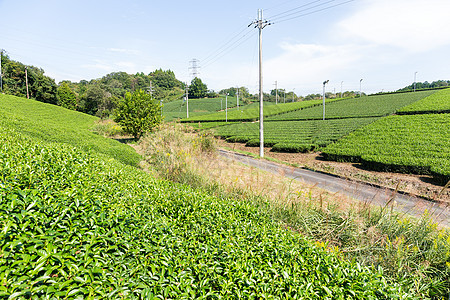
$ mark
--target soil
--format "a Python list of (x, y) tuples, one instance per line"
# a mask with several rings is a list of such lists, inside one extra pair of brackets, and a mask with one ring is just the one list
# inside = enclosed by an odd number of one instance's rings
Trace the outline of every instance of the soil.
[[(271, 152), (269, 148), (264, 148), (264, 156), (301, 167), (307, 168), (343, 177), (351, 180), (355, 180), (393, 189), (409, 194), (422, 197), (434, 201), (450, 203), (450, 188), (446, 188), (434, 183), (432, 176), (394, 173), (377, 172), (363, 169), (360, 164), (354, 163), (342, 163), (324, 160), (321, 156), (320, 152), (316, 153), (285, 153)], [(218, 140), (219, 147), (234, 150), (248, 152), (259, 155), (259, 147), (248, 147), (240, 143), (229, 143), (223, 140)]]

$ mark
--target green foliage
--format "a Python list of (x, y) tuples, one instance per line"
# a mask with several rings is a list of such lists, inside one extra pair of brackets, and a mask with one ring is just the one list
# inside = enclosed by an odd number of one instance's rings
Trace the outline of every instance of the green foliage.
[(53, 105), (8, 95), (0, 95), (0, 125), (7, 126), (11, 126), (16, 132), (48, 142), (55, 142), (68, 144), (79, 148), (90, 153), (101, 153), (109, 157), (114, 158), (126, 164), (136, 166), (140, 162), (141, 158), (130, 146), (123, 144), (111, 139), (106, 139), (90, 130), (99, 119), (95, 117), (66, 109)]
[[(448, 87), (450, 84), (450, 80), (439, 80), (429, 83), (428, 81), (422, 82), (416, 82), (415, 86), (416, 90), (428, 89), (432, 89), (439, 88)], [(413, 91), (414, 89), (414, 83), (397, 91), (400, 91), (398, 92), (407, 91)]]
[(181, 88), (181, 83), (180, 81), (176, 79), (174, 72), (170, 70), (164, 71), (162, 69), (158, 69), (148, 75), (152, 78), (151, 79), (153, 84), (163, 89), (168, 90), (177, 87)]
[[(54, 80), (49, 77), (44, 75), (44, 70), (33, 66), (28, 66), (28, 75), (29, 93), (30, 97), (42, 102), (55, 104), (57, 103), (57, 99), (56, 95), (57, 87)], [(26, 97), (26, 86), (25, 65), (19, 62), (11, 60), (8, 56), (3, 54), (2, 56), (3, 88), (4, 93), (17, 96)]]
[(75, 111), (77, 104), (76, 94), (72, 91), (67, 83), (62, 83), (58, 88), (57, 93), (58, 105)]
[(79, 111), (92, 115), (96, 115), (97, 111), (98, 113), (99, 108), (106, 99), (107, 98), (107, 94), (98, 84), (94, 84), (88, 86), (85, 93), (81, 98), (79, 106)]
[(114, 114), (114, 121), (121, 125), (122, 129), (127, 133), (131, 134), (136, 139), (140, 138), (144, 133), (152, 131), (162, 121), (161, 112), (161, 107), (159, 101), (154, 100), (150, 95), (141, 90), (137, 90), (133, 94), (129, 93), (126, 94), (124, 99), (119, 102)]
[(345, 161), (360, 161), (368, 168), (384, 171), (435, 175), (444, 185), (450, 178), (450, 122), (450, 114), (425, 114), (423, 115), (411, 115), (389, 116), (356, 131), (334, 144), (330, 145), (323, 150), (325, 157), (332, 160)]
[(406, 114), (427, 113), (440, 113), (444, 112), (446, 113), (450, 113), (450, 89), (448, 88), (437, 92), (423, 99), (405, 107), (397, 112), (401, 114)]
[(207, 91), (208, 91), (207, 86), (207, 85), (203, 83), (201, 79), (197, 77), (196, 77), (191, 81), (191, 85), (189, 87), (189, 98), (194, 98), (194, 99), (198, 98), (202, 98), (206, 97)]
[(158, 181), (141, 171), (64, 145), (43, 143), (26, 138), (12, 129), (2, 127), (0, 150), (0, 229), (0, 298), (22, 297), (79, 299), (84, 298), (128, 298), (201, 298), (329, 298), (388, 299), (404, 292), (400, 286), (388, 284), (380, 271), (344, 261), (337, 256), (309, 243), (298, 235), (281, 227), (253, 205), (245, 201), (218, 198), (188, 187), (163, 181)]

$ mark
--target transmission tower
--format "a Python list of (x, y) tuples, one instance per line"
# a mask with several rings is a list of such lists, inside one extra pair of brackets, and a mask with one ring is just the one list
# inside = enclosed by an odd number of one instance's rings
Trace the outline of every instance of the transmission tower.
[(200, 67), (199, 64), (199, 60), (198, 60), (194, 58), (194, 59), (191, 60), (190, 63), (191, 66), (189, 67), (190, 73), (193, 79), (199, 76), (199, 71)]

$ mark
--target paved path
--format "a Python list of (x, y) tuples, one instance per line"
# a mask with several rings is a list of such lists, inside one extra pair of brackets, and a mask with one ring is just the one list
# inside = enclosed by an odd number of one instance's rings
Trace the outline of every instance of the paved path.
[(450, 209), (449, 205), (440, 204), (420, 198), (407, 195), (383, 188), (372, 186), (373, 185), (348, 180), (335, 176), (312, 171), (300, 168), (296, 168), (272, 162), (262, 159), (257, 159), (238, 153), (223, 150), (219, 150), (220, 155), (238, 162), (273, 173), (278, 174), (313, 185), (333, 193), (339, 192), (358, 200), (371, 203), (377, 205), (384, 206), (389, 202), (394, 205), (395, 210), (419, 217), (426, 212), (430, 213), (433, 220), (442, 225), (450, 228)]

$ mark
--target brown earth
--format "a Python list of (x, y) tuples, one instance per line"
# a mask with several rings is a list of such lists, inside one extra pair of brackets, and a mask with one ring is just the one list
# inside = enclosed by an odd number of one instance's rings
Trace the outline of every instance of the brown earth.
[[(363, 169), (360, 164), (354, 163), (342, 163), (322, 160), (320, 153), (286, 153), (270, 152), (270, 148), (264, 148), (264, 157), (272, 158), (285, 163), (293, 164), (299, 167), (303, 167), (335, 175), (349, 179), (365, 182), (393, 189), (397, 189), (402, 192), (426, 198), (431, 200), (450, 203), (450, 189), (433, 183), (432, 177), (424, 175), (417, 175), (394, 173), (377, 172)], [(219, 147), (232, 150), (248, 152), (259, 155), (259, 147), (248, 147), (241, 143), (229, 143), (223, 140), (218, 140)]]

